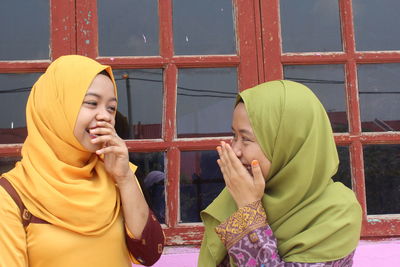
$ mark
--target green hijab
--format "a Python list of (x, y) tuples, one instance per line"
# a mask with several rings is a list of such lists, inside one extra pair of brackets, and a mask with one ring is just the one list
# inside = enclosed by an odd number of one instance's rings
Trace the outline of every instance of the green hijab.
[[(361, 208), (352, 191), (340, 183), (332, 181), (331, 177), (336, 173), (339, 161), (330, 123), (323, 106), (314, 94), (304, 85), (286, 80), (268, 82), (246, 90), (239, 94), (238, 99), (244, 102), (255, 135), (265, 155), (272, 163), (267, 180), (265, 193), (262, 202), (267, 214), (267, 220), (277, 239), (279, 255), (285, 262), (324, 262), (343, 258), (352, 252), (358, 244), (361, 226)], [(223, 260), (227, 252), (223, 244), (215, 233), (215, 227), (232, 215), (238, 208), (226, 188), (220, 194), (201, 214), (205, 229), (198, 265), (202, 267), (215, 266)]]

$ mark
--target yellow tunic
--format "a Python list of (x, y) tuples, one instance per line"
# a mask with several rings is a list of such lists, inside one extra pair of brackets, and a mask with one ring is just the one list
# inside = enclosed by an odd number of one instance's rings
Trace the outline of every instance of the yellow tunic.
[(25, 230), (22, 223), (19, 209), (13, 200), (3, 187), (0, 187), (0, 267), (21, 267), (25, 266), (34, 267), (93, 267), (131, 267), (130, 256), (125, 243), (124, 226), (121, 211), (115, 223), (110, 229), (100, 236), (85, 236), (48, 224), (39, 224), (31, 223)]

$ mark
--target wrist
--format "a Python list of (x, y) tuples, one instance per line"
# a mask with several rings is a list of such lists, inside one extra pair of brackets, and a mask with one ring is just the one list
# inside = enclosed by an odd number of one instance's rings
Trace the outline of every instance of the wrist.
[(262, 199), (252, 198), (247, 198), (249, 199), (238, 201), (237, 203), (238, 209), (239, 209), (248, 205), (256, 202), (261, 200)]
[(132, 183), (133, 179), (133, 173), (130, 169), (125, 175), (118, 176), (114, 176), (114, 178), (117, 184), (120, 188), (131, 183)]

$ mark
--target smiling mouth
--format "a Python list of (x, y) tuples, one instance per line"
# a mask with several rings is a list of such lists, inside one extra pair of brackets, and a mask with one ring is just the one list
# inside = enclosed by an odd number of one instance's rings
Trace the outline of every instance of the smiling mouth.
[(87, 128), (86, 130), (86, 131), (89, 135), (90, 138), (93, 139), (97, 138), (99, 135), (92, 134), (90, 133), (90, 129), (91, 129), (95, 129), (93, 128), (88, 129), (90, 128)]

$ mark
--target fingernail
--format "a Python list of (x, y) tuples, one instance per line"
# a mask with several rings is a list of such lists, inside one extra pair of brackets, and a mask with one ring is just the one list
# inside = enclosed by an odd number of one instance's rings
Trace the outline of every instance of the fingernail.
[(252, 166), (255, 167), (259, 165), (259, 162), (257, 160), (253, 160), (251, 163)]

